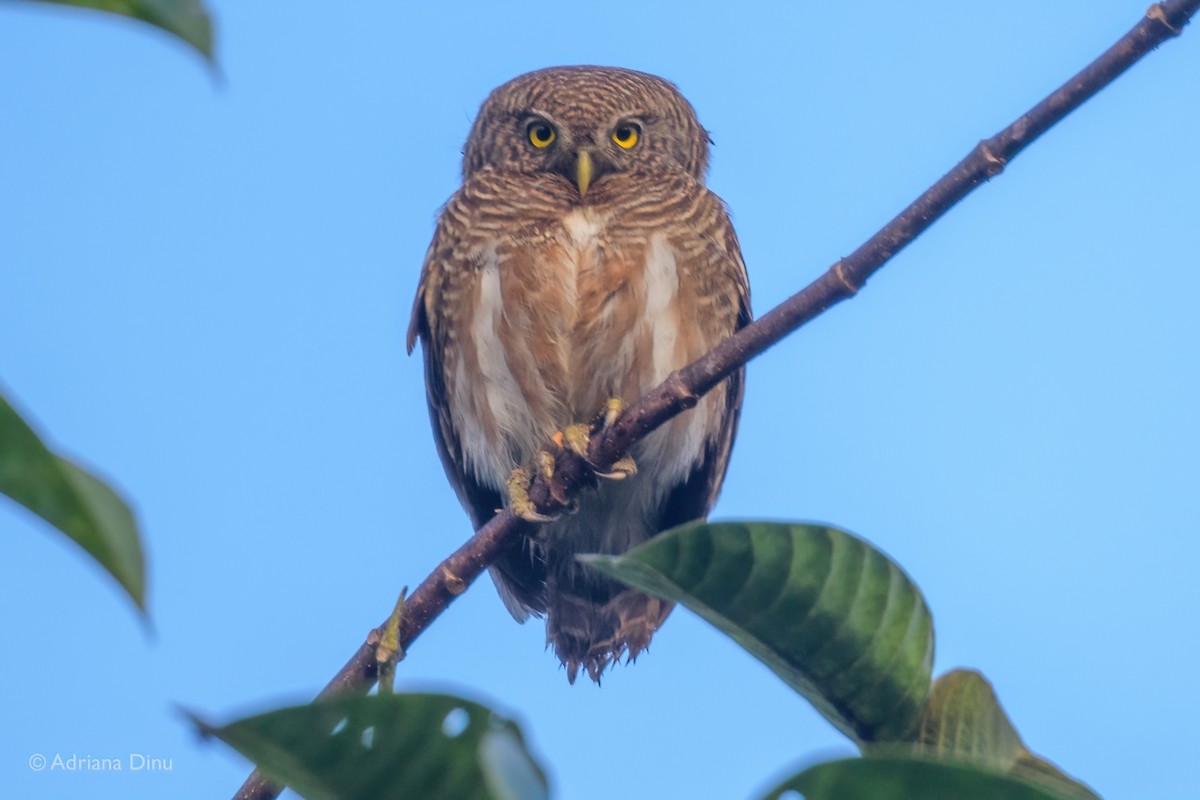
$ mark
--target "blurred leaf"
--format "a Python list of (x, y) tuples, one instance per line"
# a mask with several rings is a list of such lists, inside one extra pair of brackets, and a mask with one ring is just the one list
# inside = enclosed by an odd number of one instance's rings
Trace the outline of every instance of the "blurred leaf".
[(1010, 773), (1033, 784), (1046, 787), (1071, 800), (1100, 800), (1099, 796), (1089, 787), (1065, 774), (1056, 765), (1027, 752), (1020, 756)]
[(211, 19), (201, 0), (39, 0), (45, 2), (98, 10), (143, 21), (168, 32), (185, 41), (204, 55), (211, 62), (213, 58), (213, 33)]
[(1031, 783), (1047, 787), (1065, 796), (1079, 800), (1099, 800), (1091, 790), (1068, 776), (1052, 764), (1031, 754), (1026, 748), (999, 701), (990, 683), (978, 671), (959, 669), (942, 675), (935, 681), (919, 723), (916, 744), (917, 752), (939, 757), (973, 761), (996, 770), (1021, 777)]
[(145, 611), (144, 582), (144, 562), (136, 524), (130, 509), (108, 486), (76, 465), (51, 453), (6, 400), (0, 395), (0, 494), (7, 495), (57, 528), (79, 544), (117, 580), (141, 610)]
[(218, 737), (257, 764), (270, 778), (285, 784), (309, 800), (409, 800), (413, 798), (452, 798), (464, 800), (545, 800), (549, 795), (546, 777), (528, 751), (518, 727), (482, 705), (453, 696), (437, 694), (396, 694), (332, 698), (243, 719), (219, 728), (192, 717), (202, 733)]
[(763, 800), (776, 800), (791, 792), (800, 792), (806, 800), (1071, 800), (1071, 796), (1060, 794), (1050, 789), (1030, 784), (1018, 778), (1001, 774), (980, 765), (924, 758), (884, 757), (866, 757), (827, 762), (813, 766), (786, 781), (765, 796)]
[(1027, 753), (1019, 735), (1001, 706), (990, 684), (978, 671), (959, 669), (940, 676), (934, 683), (920, 718), (916, 740), (919, 750), (938, 757), (953, 757), (976, 761), (1003, 772), (1012, 768), (1021, 756)]
[(858, 742), (906, 740), (911, 736), (929, 688), (934, 645), (932, 621), (919, 591), (899, 567), (867, 543), (843, 531), (825, 526), (758, 522), (691, 523), (663, 533), (622, 556), (580, 555), (582, 561), (639, 589), (682, 603), (724, 631), (814, 704), (834, 725)]

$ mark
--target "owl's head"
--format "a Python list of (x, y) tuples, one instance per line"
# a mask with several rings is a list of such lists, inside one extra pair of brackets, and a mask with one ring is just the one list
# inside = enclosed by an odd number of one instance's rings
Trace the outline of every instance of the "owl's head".
[(524, 173), (552, 173), (566, 178), (582, 193), (609, 174), (630, 171), (658, 173), (683, 171), (702, 182), (707, 165), (708, 134), (700, 125), (692, 107), (673, 84), (652, 75), (619, 68), (582, 66), (549, 68), (522, 75), (494, 90), (483, 103), (464, 149), (464, 179), (485, 167)]

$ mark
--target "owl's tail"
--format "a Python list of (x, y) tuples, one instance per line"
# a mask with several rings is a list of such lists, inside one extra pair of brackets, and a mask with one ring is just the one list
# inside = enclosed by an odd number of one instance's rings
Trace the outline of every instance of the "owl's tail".
[(573, 684), (581, 665), (598, 684), (605, 668), (627, 654), (627, 663), (633, 662), (640, 653), (647, 649), (652, 637), (673, 608), (673, 604), (606, 580), (599, 581), (594, 578), (581, 582), (557, 581), (551, 578), (546, 585), (547, 645), (553, 645), (556, 654), (566, 668), (568, 680)]

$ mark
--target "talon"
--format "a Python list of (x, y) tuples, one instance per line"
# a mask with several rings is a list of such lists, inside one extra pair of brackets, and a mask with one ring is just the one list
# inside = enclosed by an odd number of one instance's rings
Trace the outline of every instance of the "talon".
[(581, 423), (577, 423), (567, 427), (564, 431), (560, 432), (562, 437), (560, 444), (582, 458), (587, 459), (590, 443), (591, 426)]
[(615, 461), (608, 472), (598, 472), (594, 473), (599, 477), (614, 480), (622, 480), (637, 474), (638, 468), (632, 456), (627, 455)]
[(511, 474), (506, 484), (509, 496), (509, 508), (517, 517), (530, 522), (541, 523), (553, 521), (556, 517), (541, 514), (534, 503), (529, 499), (529, 489), (531, 481), (531, 476), (528, 470), (522, 467), (517, 467)]
[(536, 461), (539, 475), (548, 483), (553, 479), (555, 471), (555, 457), (551, 454), (543, 450), (539, 450), (536, 455)]
[(603, 415), (601, 429), (606, 429), (612, 426), (624, 411), (626, 407), (624, 402), (618, 397), (608, 398), (606, 403), (606, 407)]
[[(606, 401), (605, 408), (594, 421), (590, 432), (595, 433), (606, 430), (614, 424), (624, 411), (626, 407), (625, 403), (618, 397), (611, 397)], [(612, 480), (621, 480), (637, 474), (637, 466), (631, 455), (626, 454), (611, 465), (608, 471), (594, 473), (599, 477)]]

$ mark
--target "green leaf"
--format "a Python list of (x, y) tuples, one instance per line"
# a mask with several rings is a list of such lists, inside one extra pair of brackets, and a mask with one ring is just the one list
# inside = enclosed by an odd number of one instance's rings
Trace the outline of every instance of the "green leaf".
[(920, 592), (899, 567), (866, 542), (835, 528), (815, 525), (756, 522), (691, 523), (663, 533), (622, 556), (579, 556), (585, 563), (632, 586), (685, 605), (732, 637), (805, 697), (836, 726), (859, 743), (910, 739), (929, 688), (934, 645), (932, 621)]
[(78, 466), (53, 454), (0, 394), (0, 491), (42, 518), (74, 540), (116, 579), (141, 610), (145, 610), (145, 581), (142, 549), (132, 512), (110, 487)]
[(935, 682), (921, 715), (915, 745), (917, 752), (937, 757), (971, 761), (996, 770), (1018, 776), (1030, 783), (1044, 786), (1070, 798), (1099, 800), (1090, 789), (1066, 775), (1054, 765), (1033, 755), (1028, 751), (999, 701), (990, 683), (978, 671), (959, 669), (940, 676)]
[(1009, 771), (1027, 751), (1019, 735), (998, 700), (990, 683), (979, 673), (973, 670), (958, 669), (940, 676), (934, 683), (921, 715), (916, 739), (918, 750), (939, 757), (953, 757), (976, 761), (1000, 771)]
[(212, 62), (213, 56), (213, 28), (210, 16), (201, 0), (40, 0), (46, 2), (98, 10), (143, 21), (170, 33), (188, 43)]
[(789, 779), (766, 795), (764, 800), (780, 800), (786, 793), (799, 792), (808, 800), (1071, 800), (1071, 796), (991, 770), (981, 765), (924, 758), (900, 757), (866, 757), (827, 762), (809, 768)]
[(453, 798), (464, 800), (544, 800), (549, 796), (546, 777), (528, 751), (518, 727), (486, 707), (458, 697), (439, 694), (394, 694), (332, 698), (305, 705), (280, 709), (216, 728), (192, 716), (202, 733), (218, 737), (257, 764), (272, 779), (285, 784), (309, 800), (409, 800), (413, 798)]

